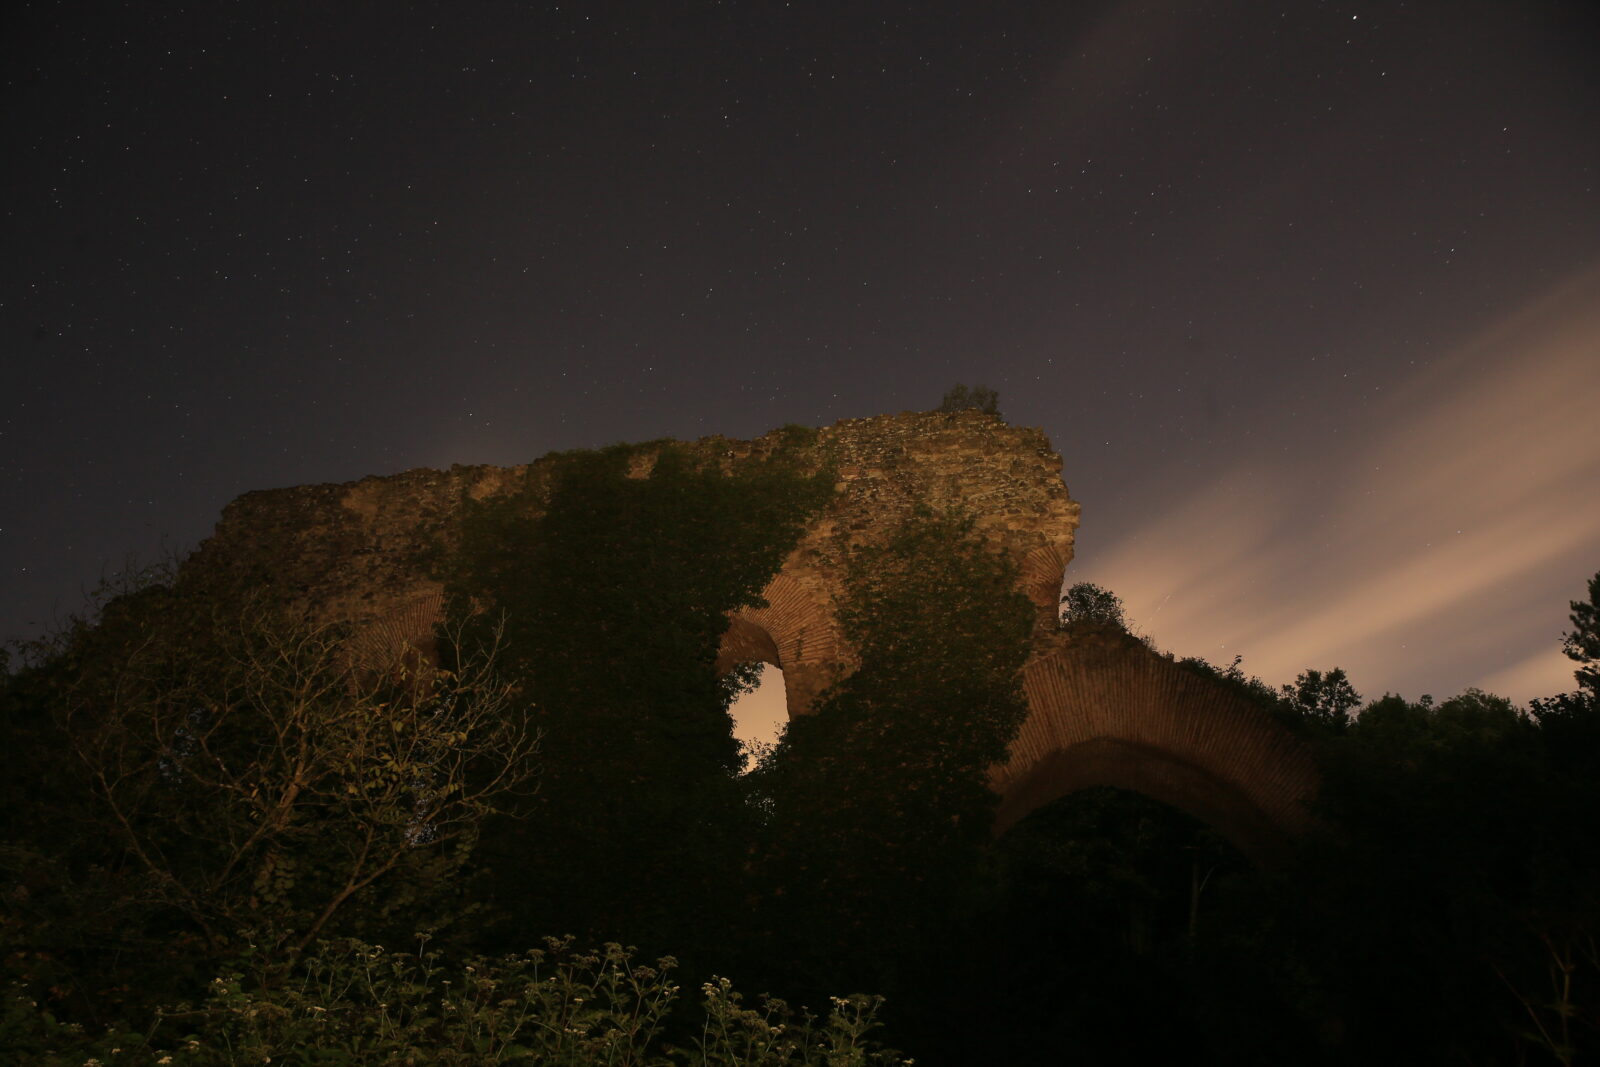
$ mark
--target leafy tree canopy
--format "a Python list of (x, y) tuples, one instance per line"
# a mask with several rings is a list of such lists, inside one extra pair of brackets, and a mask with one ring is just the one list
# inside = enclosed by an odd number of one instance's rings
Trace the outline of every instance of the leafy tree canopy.
[(383, 934), (396, 922), (445, 924), (455, 916), (450, 886), (486, 817), (507, 807), (535, 771), (535, 739), (506, 713), (509, 686), (495, 671), (493, 645), (443, 671), (403, 652), (388, 662), (354, 662), (339, 627), (317, 625), (265, 597), (233, 598), (184, 580), (121, 594), (56, 637), (47, 653), (0, 692), (6, 739), (46, 785), (20, 809), (34, 824), (6, 819), (0, 870), (41, 889), (11, 896), (38, 951), (122, 951), (158, 985), (186, 972), (188, 959), (253, 950), (252, 967), (281, 974), (315, 938), (337, 931)]
[(1566, 656), (1581, 665), (1575, 673), (1579, 688), (1595, 699), (1600, 699), (1600, 572), (1588, 582), (1588, 601), (1572, 601), (1570, 620), (1575, 628), (1564, 635), (1563, 650)]
[(1337, 730), (1343, 730), (1349, 721), (1350, 713), (1360, 706), (1362, 698), (1353, 686), (1342, 668), (1334, 668), (1325, 673), (1315, 669), (1308, 669), (1300, 674), (1293, 685), (1286, 684), (1281, 687), (1282, 698), (1293, 712), (1322, 727)]
[(1061, 599), (1061, 619), (1064, 624), (1085, 624), (1110, 627), (1126, 632), (1127, 626), (1123, 604), (1116, 594), (1093, 583), (1082, 582), (1072, 585)]

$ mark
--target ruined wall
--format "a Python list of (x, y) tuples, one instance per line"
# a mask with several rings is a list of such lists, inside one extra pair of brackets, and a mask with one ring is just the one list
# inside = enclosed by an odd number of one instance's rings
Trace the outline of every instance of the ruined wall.
[[(1078, 510), (1061, 480), (1061, 460), (1040, 430), (1010, 426), (997, 417), (972, 412), (916, 413), (841, 421), (822, 430), (782, 429), (748, 442), (712, 436), (678, 446), (706, 460), (768, 455), (782, 448), (813, 471), (829, 464), (837, 473), (837, 496), (808, 528), (764, 593), (769, 606), (742, 612), (732, 620), (721, 656), (723, 667), (746, 660), (770, 661), (784, 670), (792, 711), (803, 711), (850, 658), (837, 633), (832, 606), (848, 544), (873, 537), (919, 506), (972, 512), (983, 537), (1017, 560), (1042, 621), (1052, 619), (1063, 569), (1072, 557)], [(452, 542), (459, 502), (524, 489), (547, 490), (565, 458), (557, 454), (517, 467), (457, 466), (445, 471), (421, 469), (349, 483), (250, 492), (232, 503), (190, 567), (215, 570), (285, 591), (320, 621), (350, 622), (356, 630), (355, 645), (378, 657), (406, 642), (425, 644), (441, 609), (441, 584), (430, 575), (434, 558)], [(633, 473), (646, 475), (660, 449), (643, 445), (633, 457)]]
[(1037, 607), (1040, 632), (1053, 628), (1063, 570), (1072, 558), (1079, 509), (1061, 480), (1061, 460), (1040, 430), (1012, 427), (996, 417), (967, 412), (914, 414), (843, 421), (821, 431), (817, 444), (835, 465), (838, 478), (836, 499), (809, 527), (763, 594), (770, 606), (742, 611), (733, 618), (719, 659), (722, 667), (757, 658), (783, 668), (791, 714), (804, 711), (852, 660), (835, 625), (833, 605), (842, 587), (845, 549), (889, 530), (920, 507), (973, 514), (977, 533), (1018, 562), (1023, 587)]
[[(1135, 642), (1075, 638), (1057, 629), (1056, 610), (1063, 570), (1072, 559), (1079, 509), (1061, 480), (1061, 460), (1040, 430), (1010, 426), (992, 415), (915, 413), (843, 421), (816, 431), (790, 427), (748, 442), (712, 437), (677, 445), (709, 463), (784, 451), (810, 470), (835, 470), (837, 495), (807, 528), (763, 593), (768, 605), (735, 613), (722, 643), (720, 667), (758, 659), (783, 668), (791, 715), (802, 713), (853, 661), (834, 620), (848, 546), (882, 535), (919, 507), (969, 513), (983, 538), (1018, 563), (1021, 585), (1037, 608), (1033, 653), (1022, 678), (1031, 709), (1007, 763), (991, 770), (1003, 827), (1070, 790), (1107, 783), (1137, 789), (1207, 820), (1248, 851), (1265, 855), (1308, 824), (1305, 805), (1317, 787), (1317, 773), (1304, 747), (1260, 710), (1211, 680), (1186, 672)], [(356, 654), (384, 657), (407, 642), (426, 648), (443, 603), (431, 564), (453, 541), (461, 501), (521, 490), (547, 491), (566, 459), (558, 453), (518, 467), (456, 466), (447, 471), (417, 470), (340, 485), (309, 486), (249, 493), (228, 506), (215, 533), (188, 567), (283, 590), (319, 620), (351, 623)], [(644, 476), (662, 447), (645, 445), (633, 452), (631, 473)]]
[(1192, 814), (1224, 834), (1247, 855), (1270, 859), (1312, 824), (1306, 805), (1318, 786), (1318, 773), (1306, 746), (1265, 712), (1209, 677), (1187, 670), (1123, 633), (1061, 633), (1037, 646), (1023, 673), (1023, 688), (1031, 712), (1012, 745), (1008, 762), (991, 769), (990, 786), (1001, 796), (996, 828), (1001, 832), (1033, 811), (1077, 789), (1106, 785), (1132, 789)]

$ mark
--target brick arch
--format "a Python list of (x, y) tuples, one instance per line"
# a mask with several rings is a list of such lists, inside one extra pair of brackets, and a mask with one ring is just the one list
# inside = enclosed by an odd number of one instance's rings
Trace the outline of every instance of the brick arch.
[[(1306, 747), (1272, 718), (1226, 687), (1187, 671), (1121, 635), (1042, 634), (1022, 677), (1029, 710), (1006, 763), (991, 769), (990, 783), (1000, 798), (995, 830), (1002, 833), (1033, 811), (1075, 790), (1105, 785), (1131, 789), (1190, 813), (1218, 830), (1251, 856), (1268, 857), (1310, 825), (1305, 806), (1318, 786), (1318, 775)], [(765, 606), (733, 613), (719, 650), (717, 669), (722, 672), (743, 661), (768, 662), (783, 670), (789, 715), (803, 714), (834, 680), (849, 657), (831, 611), (804, 585), (781, 572), (764, 589)], [(352, 657), (363, 665), (386, 666), (406, 647), (433, 653), (433, 625), (442, 615), (442, 592), (429, 588), (355, 629), (348, 644)]]
[(1053, 620), (1058, 611), (1065, 569), (1074, 557), (1074, 546), (1070, 538), (1051, 542), (1034, 549), (1025, 556), (1020, 567), (1019, 581), (1024, 592), (1034, 604), (1049, 611)]
[[(766, 606), (746, 609), (731, 614), (719, 648), (716, 669), (724, 673), (740, 662), (761, 661), (783, 669), (790, 715), (804, 713), (819, 694), (835, 680), (844, 648), (834, 617), (803, 584), (780, 572), (771, 579), (762, 594)], [(417, 649), (430, 659), (436, 655), (434, 628), (444, 615), (443, 589), (429, 582), (407, 598), (353, 625), (345, 652), (356, 666), (385, 669), (408, 649)], [(331, 622), (358, 615), (345, 604), (331, 604), (324, 611)]]
[(353, 627), (345, 646), (351, 661), (360, 667), (385, 670), (410, 649), (416, 650), (429, 660), (437, 662), (434, 628), (444, 615), (444, 600), (442, 588), (428, 587), (394, 606), (384, 613)]
[(1199, 817), (1255, 859), (1268, 858), (1311, 825), (1306, 807), (1320, 779), (1306, 746), (1267, 714), (1223, 685), (1190, 672), (1120, 636), (1092, 635), (1075, 641), (1066, 634), (1054, 636), (1025, 668), (1023, 683), (1030, 710), (1006, 763), (991, 770), (991, 785), (1001, 797), (995, 829), (1001, 833), (1033, 811), (1075, 790), (1103, 784), (1132, 789)]
[[(1309, 757), (1287, 732), (1235, 695), (1142, 649), (1111, 641), (1069, 643), (1055, 626), (1062, 571), (1071, 560), (1080, 510), (1061, 480), (1061, 459), (1040, 430), (1011, 426), (996, 417), (971, 411), (854, 418), (806, 435), (784, 430), (750, 442), (711, 437), (682, 445), (701, 461), (723, 463), (731, 471), (740, 458), (793, 454), (805, 469), (832, 469), (836, 495), (807, 525), (765, 592), (767, 605), (733, 613), (721, 649), (721, 666), (755, 658), (783, 668), (790, 715), (803, 713), (854, 660), (833, 619), (843, 554), (922, 508), (971, 514), (976, 532), (1018, 566), (1020, 584), (1036, 608), (1035, 652), (1023, 679), (1031, 710), (1008, 762), (990, 772), (1005, 826), (1055, 797), (1090, 784), (1127, 785), (1188, 809), (1252, 848), (1265, 848), (1307, 824), (1304, 805), (1317, 784)], [(432, 545), (455, 528), (463, 501), (523, 490), (544, 492), (568, 460), (554, 454), (519, 468), (463, 466), (444, 471), (416, 470), (339, 486), (305, 486), (246, 494), (229, 505), (216, 532), (183, 567), (228, 581), (255, 580), (268, 571), (279, 590), (295, 590), (309, 617), (352, 626), (351, 654), (357, 662), (383, 664), (409, 645), (427, 653), (440, 607), (439, 586), (421, 566)], [(642, 474), (660, 450), (639, 449), (633, 473)]]
[(718, 653), (717, 670), (724, 673), (740, 662), (758, 661), (772, 664), (783, 671), (789, 716), (804, 713), (823, 690), (835, 679), (844, 644), (832, 613), (800, 582), (781, 572), (771, 579), (761, 594), (767, 605), (732, 613)]

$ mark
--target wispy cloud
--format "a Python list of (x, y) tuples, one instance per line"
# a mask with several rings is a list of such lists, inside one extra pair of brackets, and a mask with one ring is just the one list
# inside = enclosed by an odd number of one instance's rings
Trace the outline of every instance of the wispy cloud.
[[(1096, 580), (1118, 591), (1132, 614), (1165, 648), (1225, 661), (1243, 652), (1247, 667), (1270, 681), (1287, 680), (1307, 666), (1343, 665), (1370, 694), (1385, 690), (1452, 692), (1474, 684), (1520, 699), (1571, 688), (1571, 665), (1555, 651), (1570, 600), (1600, 563), (1600, 272), (1589, 269), (1411, 378), (1367, 411), (1365, 439), (1339, 454), (1242, 463), (1220, 472), (1131, 537), (1068, 570), (1068, 581)], [(1548, 612), (1514, 609), (1530, 590), (1548, 591)], [(1304, 484), (1314, 466), (1319, 485)]]

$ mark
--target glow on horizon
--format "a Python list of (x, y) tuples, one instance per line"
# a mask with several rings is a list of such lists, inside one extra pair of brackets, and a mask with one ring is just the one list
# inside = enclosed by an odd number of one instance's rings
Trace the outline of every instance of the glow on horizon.
[(788, 715), (784, 677), (782, 670), (770, 664), (763, 664), (761, 676), (755, 689), (736, 698), (728, 710), (733, 720), (733, 735), (742, 744), (775, 745), (788, 722)]
[[(1278, 684), (1308, 667), (1343, 666), (1368, 698), (1390, 691), (1446, 696), (1474, 685), (1520, 701), (1573, 688), (1572, 663), (1558, 653), (1569, 605), (1600, 566), (1600, 352), (1600, 270), (1590, 268), (1422, 371), (1372, 409), (1372, 432), (1335, 457), (1336, 476), (1315, 488), (1298, 484), (1294, 457), (1248, 460), (1221, 471), (1123, 542), (1081, 557), (1067, 571), (1066, 582), (1093, 581), (1119, 593), (1134, 621), (1164, 648), (1226, 664), (1240, 652), (1246, 671)], [(1542, 607), (1528, 608), (1529, 591), (1540, 591)]]

